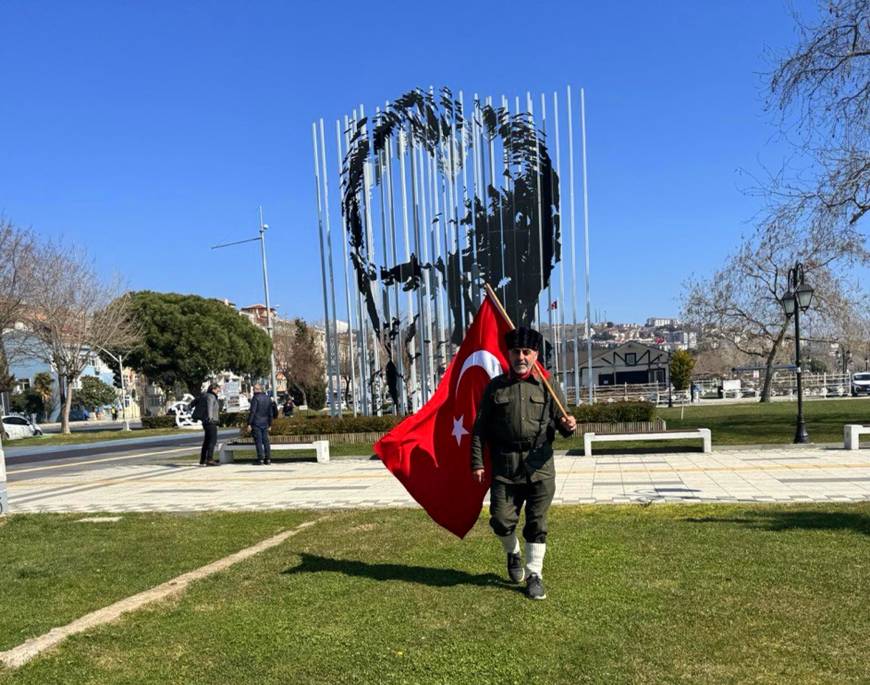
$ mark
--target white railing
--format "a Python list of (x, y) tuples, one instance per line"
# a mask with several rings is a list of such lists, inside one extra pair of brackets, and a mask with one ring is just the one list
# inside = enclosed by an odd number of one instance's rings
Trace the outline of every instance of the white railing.
[[(691, 401), (691, 389), (669, 392), (666, 384), (662, 383), (644, 384), (622, 384), (598, 386), (593, 387), (594, 402), (635, 401), (646, 401), (665, 406), (670, 400), (675, 404)], [(742, 379), (738, 388), (734, 382), (724, 384), (720, 379), (709, 379), (694, 381), (700, 399), (750, 399), (760, 397), (763, 386), (763, 378), (755, 379)], [(814, 374), (804, 373), (801, 378), (804, 398), (832, 398), (849, 396), (851, 389), (851, 374)], [(771, 383), (771, 398), (796, 399), (797, 388), (796, 373), (777, 371)], [(568, 386), (566, 393), (569, 404), (575, 404), (574, 387)], [(588, 403), (588, 390), (584, 385), (580, 391), (580, 403)]]

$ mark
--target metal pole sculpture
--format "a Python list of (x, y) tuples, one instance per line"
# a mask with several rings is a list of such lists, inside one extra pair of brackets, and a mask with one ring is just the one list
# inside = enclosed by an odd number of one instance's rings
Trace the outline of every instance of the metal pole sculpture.
[[(341, 166), (341, 206), (344, 250), (356, 274), (355, 288), (345, 287), (349, 324), (359, 330), (362, 412), (367, 413), (383, 408), (385, 387), (400, 412), (416, 409), (431, 396), (481, 297), (484, 282), (491, 282), (501, 292), (512, 319), (523, 325), (536, 324), (545, 331), (556, 356), (548, 361), (566, 381), (568, 374), (567, 343), (573, 339), (575, 402), (580, 384), (573, 173), (573, 110), (569, 88), (568, 128), (571, 180), (571, 235), (564, 240), (561, 231), (561, 160), (558, 97), (554, 95), (552, 118), (548, 115), (546, 98), (542, 96), (537, 120), (531, 92), (526, 92), (526, 108), (520, 109), (520, 99), (502, 97), (498, 106), (475, 95), (467, 113), (462, 92), (412, 90), (378, 108), (375, 117), (368, 121), (360, 107), (345, 126), (344, 154), (340, 132), (336, 139)], [(336, 302), (327, 296), (325, 304), (332, 347), (333, 373), (339, 378)], [(571, 268), (574, 327), (569, 331), (565, 321), (565, 268)], [(319, 227), (327, 220), (328, 187), (317, 185)], [(555, 129), (555, 169), (548, 137), (550, 128)], [(356, 296), (359, 321), (354, 323), (349, 300)], [(585, 111), (581, 95), (581, 126), (585, 156)], [(396, 218), (396, 193), (401, 191), (402, 215)], [(565, 247), (571, 251), (571, 264), (561, 263)], [(320, 159), (330, 154), (321, 135)], [(328, 226), (325, 230), (324, 261), (330, 244)], [(553, 297), (558, 268), (559, 299)], [(406, 292), (407, 306), (403, 307), (400, 291)]]

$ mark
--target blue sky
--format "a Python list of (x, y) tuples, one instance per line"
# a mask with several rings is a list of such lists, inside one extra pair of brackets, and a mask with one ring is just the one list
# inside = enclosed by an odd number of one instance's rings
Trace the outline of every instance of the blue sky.
[[(585, 87), (587, 112), (593, 308), (620, 322), (677, 314), (683, 280), (715, 269), (750, 226), (760, 201), (744, 192), (764, 167), (778, 168), (789, 151), (777, 140), (773, 117), (763, 112), (763, 73), (772, 67), (767, 53), (782, 54), (796, 39), (789, 5), (783, 0), (676, 2), (477, 2), (403, 3), (173, 2), (0, 0), (0, 23), (5, 29), (0, 48), (0, 212), (15, 223), (86, 246), (103, 273), (123, 273), (131, 288), (198, 293), (248, 304), (263, 301), (257, 244), (213, 252), (209, 245), (257, 235), (257, 205), (264, 205), (272, 298), (282, 315), (322, 319), (310, 123), (322, 115), (333, 137), (335, 120), (362, 102), (367, 110), (414, 87), (441, 86), (498, 97)], [(817, 16), (814, 2), (791, 3), (807, 18)]]

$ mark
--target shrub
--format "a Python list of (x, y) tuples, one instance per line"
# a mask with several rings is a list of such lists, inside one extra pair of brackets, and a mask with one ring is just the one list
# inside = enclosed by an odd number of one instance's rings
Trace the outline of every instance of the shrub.
[(158, 428), (167, 428), (176, 426), (175, 420), (175, 416), (171, 415), (165, 415), (163, 416), (146, 416), (141, 418), (142, 427), (147, 429)]
[(317, 410), (323, 409), (326, 405), (326, 390), (324, 386), (315, 386), (306, 388), (306, 393), (307, 405), (310, 409)]
[(648, 402), (624, 402), (587, 404), (569, 408), (578, 423), (604, 423), (650, 421), (655, 419), (655, 406)]
[(357, 433), (380, 432), (389, 430), (400, 422), (404, 417), (392, 415), (379, 416), (352, 416), (337, 418), (313, 414), (278, 418), (273, 422), (272, 435), (297, 435), (339, 433)]
[(220, 412), (219, 417), (220, 425), (223, 427), (243, 427), (247, 424), (248, 412)]

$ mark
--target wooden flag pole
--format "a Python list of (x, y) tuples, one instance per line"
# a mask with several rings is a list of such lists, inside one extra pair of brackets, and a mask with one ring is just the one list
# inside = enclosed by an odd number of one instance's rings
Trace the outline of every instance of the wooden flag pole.
[[(516, 328), (494, 291), (488, 283), (484, 282), (484, 287), (488, 296), (491, 298), (497, 309), (504, 319), (512, 329)], [(553, 400), (564, 417), (567, 418), (570, 416), (562, 404), (560, 400), (547, 379), (540, 371), (537, 375), (543, 383)], [(535, 369), (542, 369), (539, 361), (536, 361)]]

